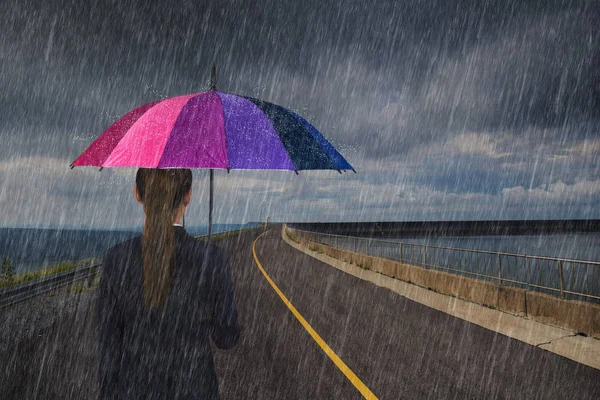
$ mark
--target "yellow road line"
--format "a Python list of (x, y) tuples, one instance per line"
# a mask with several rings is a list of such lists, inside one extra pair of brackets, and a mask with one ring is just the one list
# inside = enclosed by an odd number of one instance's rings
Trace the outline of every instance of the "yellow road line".
[(255, 249), (255, 245), (259, 238), (268, 232), (265, 232), (255, 239), (252, 246), (252, 250), (255, 262), (262, 273), (278, 295), (306, 330), (327, 355), (358, 390), (366, 399), (378, 399), (369, 389), (354, 373), (337, 355), (327, 344), (297, 310), (276, 285), (263, 268), (257, 257)]

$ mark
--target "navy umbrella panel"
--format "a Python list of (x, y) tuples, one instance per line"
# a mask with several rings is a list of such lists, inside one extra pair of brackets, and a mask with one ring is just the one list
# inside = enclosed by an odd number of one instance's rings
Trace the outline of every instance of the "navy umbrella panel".
[(250, 101), (256, 105), (264, 114), (268, 118), (278, 135), (293, 163), (297, 171), (302, 170), (325, 170), (329, 169), (340, 170), (354, 170), (350, 165), (323, 136), (317, 129), (297, 114), (292, 111), (277, 105), (257, 99), (245, 97)]

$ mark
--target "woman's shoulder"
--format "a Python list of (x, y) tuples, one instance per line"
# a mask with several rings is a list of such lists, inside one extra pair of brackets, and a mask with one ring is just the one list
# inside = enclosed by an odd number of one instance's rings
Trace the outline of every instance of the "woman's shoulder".
[(105, 254), (105, 258), (112, 256), (120, 256), (125, 255), (132, 252), (136, 249), (141, 248), (141, 235), (131, 238), (116, 244), (106, 250)]
[(208, 242), (208, 241), (193, 237), (188, 235), (182, 244), (182, 250), (186, 253), (191, 255), (197, 259), (209, 259), (214, 260), (215, 258), (219, 258), (224, 257), (225, 252), (223, 248), (213, 242)]
[(116, 244), (106, 250), (104, 256), (102, 264), (103, 274), (108, 276), (116, 274), (123, 274), (126, 270), (130, 270), (129, 265), (136, 262), (135, 261), (141, 253), (141, 235), (131, 238)]

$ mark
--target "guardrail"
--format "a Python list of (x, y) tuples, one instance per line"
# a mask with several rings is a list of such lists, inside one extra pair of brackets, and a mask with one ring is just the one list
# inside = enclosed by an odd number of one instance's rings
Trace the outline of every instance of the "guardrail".
[[(88, 278), (89, 279), (97, 274), (103, 263), (97, 263), (92, 265), (81, 267), (24, 283), (6, 288), (0, 290), (0, 309), (13, 305), (17, 303), (70, 284), (74, 282)], [(88, 286), (90, 282), (88, 279)]]
[(440, 270), (494, 282), (499, 285), (516, 286), (560, 296), (561, 298), (578, 299), (596, 302), (600, 302), (600, 262), (566, 259), (518, 254), (409, 243), (397, 241), (338, 235), (304, 231), (291, 228), (286, 228), (301, 238), (328, 246), (376, 257), (388, 259), (429, 269)]

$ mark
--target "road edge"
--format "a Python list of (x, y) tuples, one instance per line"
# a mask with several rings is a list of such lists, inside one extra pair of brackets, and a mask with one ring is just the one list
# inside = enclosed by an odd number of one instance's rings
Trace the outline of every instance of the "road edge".
[(590, 337), (584, 337), (565, 329), (544, 324), (540, 322), (489, 308), (457, 298), (439, 293), (353, 265), (332, 257), (307, 249), (289, 239), (285, 232), (286, 224), (282, 225), (281, 237), (290, 246), (320, 261), (346, 273), (392, 291), (411, 300), (498, 333), (564, 357), (596, 369), (600, 369), (600, 340)]

